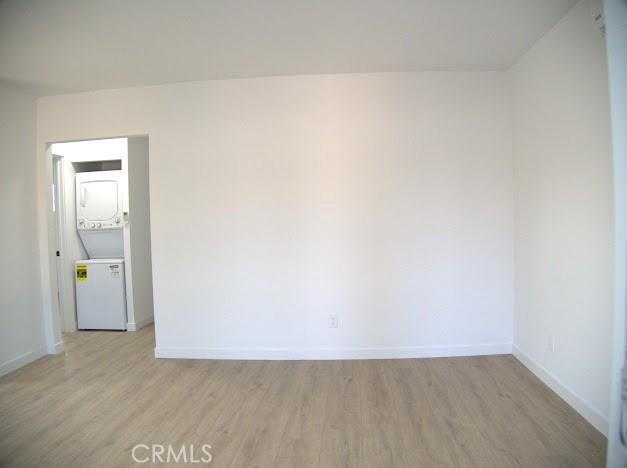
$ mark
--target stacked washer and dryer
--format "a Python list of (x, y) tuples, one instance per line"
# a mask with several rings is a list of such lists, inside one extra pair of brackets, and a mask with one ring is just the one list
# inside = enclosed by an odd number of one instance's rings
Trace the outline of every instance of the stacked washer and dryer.
[(124, 251), (123, 172), (119, 170), (111, 171), (81, 172), (76, 174), (76, 225), (78, 234), (90, 259), (75, 261), (76, 300), (78, 329), (90, 329), (125, 330), (127, 321), (124, 262)]

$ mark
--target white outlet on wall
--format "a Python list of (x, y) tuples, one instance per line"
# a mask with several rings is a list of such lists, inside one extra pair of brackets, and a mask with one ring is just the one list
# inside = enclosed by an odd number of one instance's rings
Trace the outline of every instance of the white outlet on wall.
[(338, 315), (329, 315), (328, 320), (328, 327), (331, 328), (338, 328), (339, 324), (339, 320)]

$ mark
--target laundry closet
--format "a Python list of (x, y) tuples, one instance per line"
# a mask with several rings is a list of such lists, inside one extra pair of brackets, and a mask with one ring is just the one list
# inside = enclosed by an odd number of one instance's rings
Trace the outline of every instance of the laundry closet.
[(57, 255), (57, 276), (59, 308), (63, 330), (105, 330), (134, 331), (153, 322), (152, 266), (151, 261), (148, 137), (130, 137), (52, 144), (53, 184)]

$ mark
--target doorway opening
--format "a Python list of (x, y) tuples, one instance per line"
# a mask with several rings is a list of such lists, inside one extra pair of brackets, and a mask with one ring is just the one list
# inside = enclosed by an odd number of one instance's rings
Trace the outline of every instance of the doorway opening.
[(52, 267), (56, 269), (57, 288), (52, 290), (53, 299), (58, 305), (62, 332), (73, 332), (77, 330), (104, 330), (135, 331), (148, 325), (154, 321), (151, 259), (148, 136), (133, 137), (55, 143), (51, 144), (52, 168), (52, 206), (54, 223), (55, 261)]

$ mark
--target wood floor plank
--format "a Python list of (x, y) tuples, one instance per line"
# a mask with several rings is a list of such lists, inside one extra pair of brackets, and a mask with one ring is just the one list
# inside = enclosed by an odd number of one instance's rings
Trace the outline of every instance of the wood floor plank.
[(332, 367), (332, 363), (327, 361), (306, 361), (306, 366), (295, 401), (294, 408), (282, 438), (275, 465), (280, 466), (303, 466), (311, 464), (314, 459), (317, 466), (320, 450)]
[(281, 376), (281, 364), (275, 361), (265, 362), (252, 361), (248, 366), (252, 371), (249, 378), (242, 385), (235, 388), (230, 396), (222, 400), (223, 409), (217, 418), (208, 417), (208, 422), (212, 428), (206, 432), (205, 439), (212, 445), (214, 462), (216, 466), (229, 466), (237, 454), (238, 449), (242, 442), (243, 435), (247, 433), (251, 423), (260, 405), (274, 381)]
[(332, 374), (330, 378), (322, 440), (319, 456), (319, 464), (321, 468), (362, 466), (362, 450), (363, 428), (361, 409), (361, 398), (358, 361), (334, 361), (332, 365)]
[(452, 466), (454, 461), (450, 452), (450, 441), (446, 440), (430, 402), (426, 397), (426, 390), (424, 382), (418, 376), (411, 360), (405, 361), (391, 361), (385, 368), (393, 395), (393, 400), (397, 410), (398, 421), (407, 455), (407, 459), (411, 466)]
[(289, 361), (281, 368), (277, 379), (271, 383), (269, 388), (250, 422), (250, 426), (237, 450), (236, 455), (230, 466), (235, 467), (265, 467), (272, 466), (277, 457), (283, 435), (292, 413), (298, 389), (304, 376), (305, 364), (301, 361)]
[(408, 467), (406, 454), (403, 444), (403, 433), (397, 422), (397, 415), (392, 393), (383, 369), (385, 365), (390, 365), (390, 361), (371, 361), (360, 361), (360, 370), (361, 406), (363, 425), (363, 434), (362, 445), (363, 449), (362, 462), (364, 467)]

